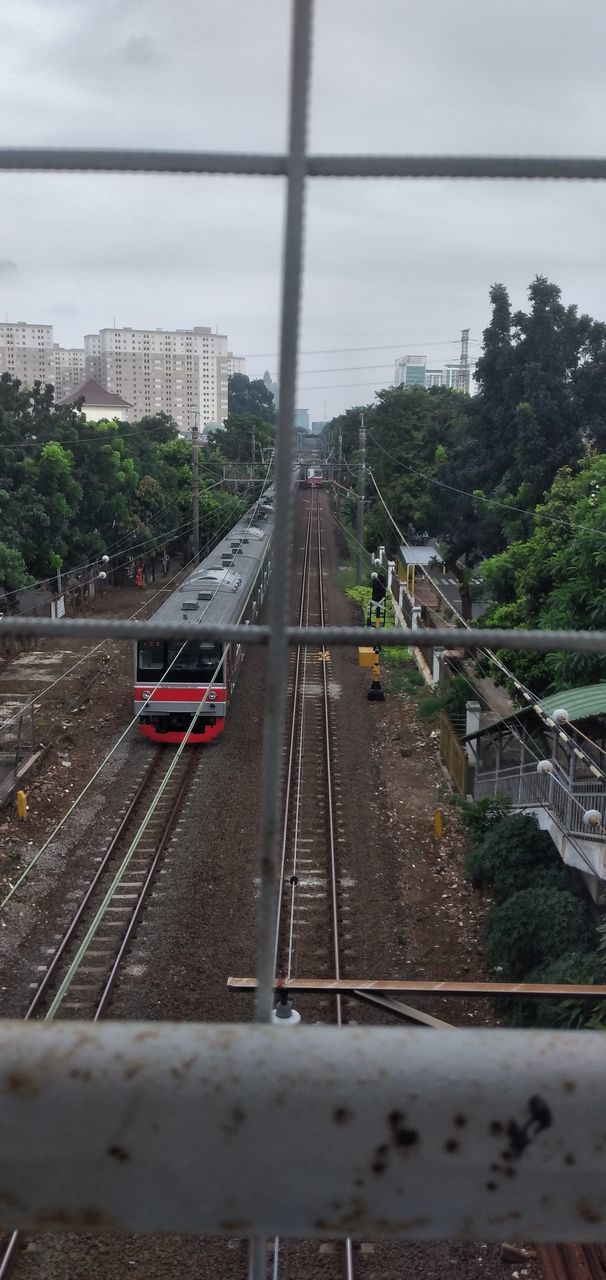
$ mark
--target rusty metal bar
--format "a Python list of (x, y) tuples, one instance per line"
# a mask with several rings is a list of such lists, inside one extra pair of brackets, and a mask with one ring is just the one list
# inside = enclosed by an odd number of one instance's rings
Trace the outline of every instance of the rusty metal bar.
[[(489, 646), (528, 651), (598, 653), (606, 652), (606, 631), (562, 631), (473, 628), (464, 631), (454, 628), (421, 628), (415, 629), (396, 627), (381, 629), (382, 645), (393, 647), (433, 648), (438, 645), (448, 650), (459, 649), (463, 646), (468, 650), (477, 650)], [(185, 640), (191, 638), (191, 624), (178, 623), (166, 624), (150, 621), (142, 622), (130, 619), (62, 619), (19, 617), (0, 618), (0, 635), (41, 636), (72, 638), (98, 638), (138, 640), (159, 638)], [(363, 627), (328, 626), (324, 627), (288, 627), (286, 633), (290, 646), (317, 644), (358, 646), (368, 642), (368, 630)], [(267, 645), (270, 627), (256, 624), (248, 626), (201, 623), (196, 624), (196, 635), (201, 641), (221, 639), (228, 643)]]
[(597, 1119), (606, 1105), (602, 1034), (467, 1030), (304, 1027), (289, 1031), (261, 1025), (5, 1023), (0, 1026), (0, 1227), (63, 1232), (208, 1232), (232, 1236), (367, 1237), (441, 1239), (601, 1240), (606, 1224), (606, 1147)]
[[(276, 980), (275, 989), (280, 990), (286, 988), (293, 992), (306, 993), (332, 993), (397, 992), (428, 995), (487, 997), (498, 995), (528, 997), (571, 997), (598, 1000), (606, 998), (606, 985), (594, 984), (549, 984), (493, 982), (470, 982), (445, 980), (425, 981), (420, 980), (360, 979), (283, 979)], [(257, 978), (230, 976), (227, 980), (228, 989), (244, 991), (255, 991)]]

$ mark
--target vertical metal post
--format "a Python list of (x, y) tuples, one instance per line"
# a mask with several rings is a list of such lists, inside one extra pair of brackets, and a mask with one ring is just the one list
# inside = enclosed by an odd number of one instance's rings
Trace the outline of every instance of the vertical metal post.
[(256, 458), (256, 454), (255, 427), (253, 422), (252, 433), (252, 461), (251, 478), (251, 482), (254, 478), (254, 473)]
[(194, 419), (192, 431), (192, 506), (193, 564), (197, 565), (199, 561), (200, 542), (199, 537), (199, 445), (198, 412), (194, 410)]
[(269, 1021), (273, 1002), (274, 946), (276, 927), (276, 884), (279, 861), (282, 808), (281, 756), (284, 733), (288, 663), (287, 625), (289, 616), (292, 527), (292, 475), (296, 381), (303, 258), (306, 140), (310, 71), (313, 0), (294, 0), (290, 70), (289, 141), (286, 213), (283, 256), (280, 351), (280, 392), (275, 452), (274, 557), (269, 607), (270, 633), (266, 685), (263, 744), (263, 767), (261, 789), (260, 882), (258, 924), (257, 989), (255, 1015), (257, 1021)]
[(338, 431), (337, 480), (336, 503), (336, 514), (338, 519), (340, 519), (341, 511), (341, 490), (339, 486), (343, 484), (342, 477), (342, 460), (343, 456), (342, 443), (342, 429), (340, 425)]
[(357, 544), (356, 571), (356, 580), (359, 585), (362, 578), (362, 559), (364, 540), (364, 513), (365, 479), (366, 432), (363, 410), (360, 417), (359, 442), (358, 479), (357, 514)]

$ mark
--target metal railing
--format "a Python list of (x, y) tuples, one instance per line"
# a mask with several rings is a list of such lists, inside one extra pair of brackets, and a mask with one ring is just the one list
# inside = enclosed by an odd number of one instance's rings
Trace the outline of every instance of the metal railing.
[[(4, 1225), (63, 1230), (205, 1230), (231, 1234), (501, 1238), (505, 1232), (533, 1239), (601, 1239), (606, 1208), (606, 1166), (594, 1127), (604, 1086), (602, 1035), (468, 1031), (426, 1032), (413, 1030), (304, 1028), (289, 1034), (267, 1027), (4, 1025), (0, 1031), (1, 1186), (0, 1219)], [(275, 900), (281, 816), (281, 749), (284, 731), (288, 644), (364, 644), (364, 628), (289, 628), (291, 519), (290, 484), (303, 253), (305, 181), (326, 178), (606, 180), (606, 158), (474, 156), (309, 156), (305, 147), (310, 78), (312, 0), (293, 0), (288, 153), (282, 155), (74, 148), (1, 148), (0, 170), (262, 175), (287, 178), (281, 305), (280, 403), (276, 437), (275, 555), (269, 627), (200, 627), (200, 638), (268, 645), (259, 866), (258, 1021), (267, 1022), (272, 1004)], [(187, 639), (190, 628), (131, 622), (1, 619), (0, 633), (135, 638), (143, 634)], [(465, 632), (465, 649), (493, 647), (606, 652), (606, 634), (476, 631)], [(453, 648), (453, 630), (396, 630), (383, 633), (383, 644)], [(372, 1170), (377, 1148), (384, 1153), (381, 1178)], [(257, 1249), (255, 1265), (262, 1274), (265, 1254)]]

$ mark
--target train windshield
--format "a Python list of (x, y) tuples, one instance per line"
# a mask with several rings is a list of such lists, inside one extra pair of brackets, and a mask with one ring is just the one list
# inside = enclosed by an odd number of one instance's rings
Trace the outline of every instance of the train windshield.
[(152, 672), (162, 671), (164, 666), (164, 643), (161, 641), (150, 641), (145, 643), (140, 643), (138, 647), (138, 664), (141, 672), (154, 671)]
[[(198, 642), (190, 641), (183, 646), (178, 643), (169, 643), (167, 647), (167, 665), (170, 669), (167, 674), (167, 682), (194, 680), (198, 682), (205, 681), (211, 678), (221, 660), (222, 652), (222, 645), (211, 642)], [(220, 667), (215, 678), (219, 682), (222, 678), (222, 672)], [(174, 666), (170, 665), (174, 660)]]
[[(191, 682), (200, 683), (208, 681), (213, 675), (222, 657), (222, 644), (190, 641), (184, 645), (177, 642), (152, 641), (138, 644), (138, 679), (143, 681), (158, 680), (164, 672), (167, 683)], [(217, 682), (222, 681), (222, 664), (214, 677)]]

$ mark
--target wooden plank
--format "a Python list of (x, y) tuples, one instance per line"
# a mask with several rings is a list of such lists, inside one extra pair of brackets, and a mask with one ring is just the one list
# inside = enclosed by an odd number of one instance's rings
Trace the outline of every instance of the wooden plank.
[(359, 998), (388, 1011), (398, 1018), (403, 1018), (411, 1022), (434, 1028), (453, 1029), (452, 1025), (441, 1019), (435, 1017), (392, 998), (380, 995), (374, 992), (356, 990), (355, 995)]
[[(287, 989), (295, 992), (338, 993), (373, 991), (478, 997), (491, 997), (497, 995), (531, 997), (573, 997), (595, 1000), (606, 998), (606, 985), (594, 984), (553, 984), (490, 982), (462, 982), (447, 980), (433, 981), (378, 979), (371, 980), (357, 979), (276, 979), (275, 990)], [(227, 986), (234, 990), (255, 990), (257, 985), (257, 978), (229, 976)]]

